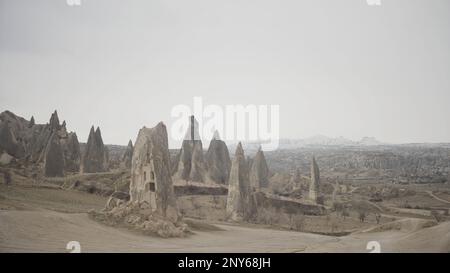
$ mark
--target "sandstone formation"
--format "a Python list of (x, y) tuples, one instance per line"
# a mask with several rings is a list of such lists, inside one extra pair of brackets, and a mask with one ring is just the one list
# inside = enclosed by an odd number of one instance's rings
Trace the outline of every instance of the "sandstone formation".
[(317, 203), (319, 192), (320, 176), (319, 172), (319, 168), (316, 162), (315, 157), (312, 158), (311, 169), (311, 180), (309, 190), (309, 199), (314, 202)]
[(226, 207), (226, 211), (229, 218), (234, 221), (245, 220), (251, 219), (255, 212), (255, 205), (254, 203), (250, 185), (248, 167), (241, 143), (239, 143), (236, 150), (232, 164), (229, 178), (227, 202)]
[(181, 149), (177, 157), (174, 170), (175, 176), (176, 178), (188, 181), (205, 182), (206, 168), (203, 157), (203, 152), (202, 141), (200, 140), (199, 133), (198, 123), (195, 119), (194, 116), (190, 116), (189, 124), (189, 128), (183, 141)]
[(44, 164), (45, 176), (50, 177), (60, 177), (64, 176), (64, 156), (62, 148), (59, 140), (55, 131), (51, 136), (45, 152), (45, 160)]
[(121, 159), (121, 167), (126, 169), (130, 169), (131, 167), (133, 152), (134, 150), (133, 145), (131, 140), (129, 140), (127, 147)]
[(85, 150), (82, 158), (81, 169), (81, 173), (91, 173), (104, 172), (108, 170), (108, 153), (107, 149), (104, 145), (101, 134), (99, 126), (95, 131), (92, 125), (89, 135)]
[[(52, 114), (49, 123), (45, 124), (36, 124), (33, 115), (29, 121), (28, 121), (8, 111), (0, 113), (0, 153), (5, 153), (13, 157), (26, 163), (32, 163), (42, 167), (44, 175), (46, 172), (46, 162), (48, 151), (54, 151), (55, 146), (59, 146), (63, 152), (63, 159), (61, 162), (64, 171), (73, 172), (79, 172), (80, 159), (79, 144), (75, 134), (67, 131), (65, 122), (60, 126), (57, 111)], [(51, 159), (55, 155), (49, 155)]]
[(260, 147), (253, 160), (250, 172), (250, 184), (253, 189), (265, 188), (268, 187), (269, 181), (269, 171), (267, 163), (263, 152), (261, 148), (262, 147)]
[(207, 168), (208, 178), (212, 181), (219, 184), (227, 184), (231, 167), (231, 160), (229, 154), (228, 148), (224, 141), (220, 140), (218, 132), (216, 131), (213, 138), (210, 143), (206, 156), (206, 160)]
[(143, 127), (140, 131), (136, 140), (132, 159), (130, 191), (130, 198), (131, 202), (143, 203), (147, 203), (152, 210), (172, 221), (178, 221), (179, 215), (173, 188), (172, 180), (171, 176), (170, 159), (168, 147), (168, 139), (166, 127), (161, 121), (156, 127), (150, 128)]

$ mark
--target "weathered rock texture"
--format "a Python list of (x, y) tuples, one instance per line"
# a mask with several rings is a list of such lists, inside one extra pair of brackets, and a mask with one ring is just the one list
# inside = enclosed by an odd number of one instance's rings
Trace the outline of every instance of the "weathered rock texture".
[(130, 169), (131, 167), (132, 159), (134, 148), (131, 140), (129, 140), (127, 147), (122, 157), (121, 162), (121, 167), (123, 168)]
[(171, 173), (170, 159), (168, 147), (168, 139), (166, 127), (161, 121), (155, 128), (148, 128), (145, 127), (140, 130), (136, 141), (132, 160), (131, 173), (130, 194), (131, 202), (136, 202), (140, 203), (144, 202), (148, 203), (152, 210), (172, 221), (178, 221), (179, 215), (173, 188)]
[(319, 168), (316, 162), (315, 157), (312, 158), (311, 169), (311, 179), (309, 191), (309, 199), (314, 202), (317, 202), (318, 198), (319, 192), (320, 179)]
[(268, 187), (269, 183), (269, 169), (263, 152), (261, 148), (262, 147), (260, 147), (253, 160), (250, 172), (250, 183), (252, 188), (257, 189), (264, 187), (264, 188)]
[(229, 154), (228, 148), (224, 141), (221, 140), (217, 131), (210, 143), (206, 156), (207, 172), (208, 178), (212, 181), (219, 184), (227, 184), (231, 167), (231, 160)]
[[(11, 112), (5, 111), (0, 114), (0, 152), (5, 153), (19, 160), (26, 162), (35, 164), (42, 167), (44, 174), (46, 173), (46, 161), (47, 157), (54, 159), (55, 155), (47, 155), (48, 151), (55, 151), (54, 149), (57, 145), (61, 148), (63, 155), (63, 160), (59, 164), (63, 164), (63, 170), (70, 172), (78, 172), (80, 163), (80, 158), (79, 145), (75, 133), (68, 133), (66, 127), (65, 122), (60, 126), (58, 115), (56, 111), (52, 114), (49, 123), (45, 124), (36, 124), (33, 116), (29, 122), (21, 117), (17, 116)], [(53, 149), (49, 149), (51, 144)]]
[(183, 141), (182, 146), (177, 158), (174, 170), (175, 177), (183, 180), (190, 181), (205, 182), (206, 166), (204, 162), (203, 153), (202, 141), (200, 140), (199, 133), (198, 123), (192, 115), (189, 121), (189, 128)]
[(89, 135), (88, 139), (82, 159), (81, 168), (81, 173), (93, 173), (104, 172), (108, 170), (108, 151), (104, 144), (101, 136), (101, 132), (99, 126), (95, 131), (92, 125)]
[(45, 152), (45, 159), (44, 164), (45, 176), (50, 177), (60, 177), (64, 176), (64, 157), (63, 150), (60, 143), (55, 131), (51, 136)]
[(243, 221), (249, 220), (255, 215), (255, 206), (251, 190), (249, 178), (249, 170), (241, 143), (239, 143), (236, 150), (234, 159), (233, 160), (230, 173), (228, 189), (228, 193), (226, 209), (229, 219), (236, 221), (245, 220)]
[(63, 148), (65, 166), (65, 170), (71, 172), (78, 172), (80, 168), (80, 167), (81, 156), (80, 147), (76, 133), (72, 132), (67, 135), (67, 138), (65, 138), (61, 140), (61, 144)]

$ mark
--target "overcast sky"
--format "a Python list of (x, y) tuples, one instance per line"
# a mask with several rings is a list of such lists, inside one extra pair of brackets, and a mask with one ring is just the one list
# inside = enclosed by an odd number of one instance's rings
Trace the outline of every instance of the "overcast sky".
[(201, 96), (206, 104), (280, 104), (280, 133), (283, 138), (302, 138), (320, 134), (332, 137), (343, 136), (354, 140), (369, 135), (386, 142), (450, 142), (450, 0), (381, 0), (381, 6), (368, 6), (365, 0), (311, 0), (305, 1), (221, 0), (130, 0), (83, 0), (80, 7), (71, 7), (63, 0), (0, 0), (0, 111), (9, 110), (26, 118), (34, 115), (37, 123), (47, 123), (52, 111), (57, 109), (61, 120), (66, 120), (68, 129), (76, 132), (81, 142), (86, 140), (91, 125), (100, 126), (105, 143), (126, 145), (129, 139), (135, 139), (139, 128), (145, 125), (150, 128), (160, 121), (172, 124), (171, 109), (176, 104), (192, 105), (194, 96)]

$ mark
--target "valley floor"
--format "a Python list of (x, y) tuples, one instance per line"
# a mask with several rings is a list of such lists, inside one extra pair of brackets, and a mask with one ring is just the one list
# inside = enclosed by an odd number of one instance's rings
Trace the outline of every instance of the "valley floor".
[(98, 196), (82, 192), (64, 190), (50, 187), (12, 186), (0, 185), (0, 252), (70, 252), (66, 248), (68, 241), (79, 241), (82, 252), (246, 252), (370, 252), (367, 248), (368, 241), (380, 242), (381, 252), (450, 252), (450, 222), (443, 222), (438, 225), (430, 224), (430, 220), (415, 218), (401, 217), (396, 221), (388, 223), (360, 232), (356, 232), (344, 237), (338, 237), (267, 228), (248, 224), (241, 225), (222, 222), (204, 222), (216, 226), (218, 230), (194, 229), (193, 233), (184, 238), (163, 238), (147, 236), (130, 230), (106, 226), (89, 218), (86, 212), (89, 208), (101, 209), (106, 200)]

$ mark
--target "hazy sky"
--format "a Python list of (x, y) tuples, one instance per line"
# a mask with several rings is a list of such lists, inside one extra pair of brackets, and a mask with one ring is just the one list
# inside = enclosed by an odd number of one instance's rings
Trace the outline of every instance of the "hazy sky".
[(161, 120), (170, 126), (173, 121), (170, 115), (173, 105), (191, 104), (194, 96), (201, 96), (206, 104), (280, 104), (281, 138), (302, 138), (320, 134), (332, 137), (343, 136), (354, 140), (368, 135), (387, 142), (450, 142), (450, 0), (381, 0), (381, 6), (368, 6), (365, 0), (311, 0), (305, 1), (221, 0), (163, 0), (159, 1), (139, 0), (83, 0), (80, 7), (71, 7), (63, 0), (0, 0), (0, 111), (9, 110), (27, 118), (34, 114), (37, 123), (47, 122), (53, 109), (57, 109), (61, 120), (66, 120), (69, 130), (76, 131), (80, 141), (86, 141), (91, 124), (101, 126), (104, 143), (126, 144), (129, 138), (135, 140), (139, 127), (151, 127)]

